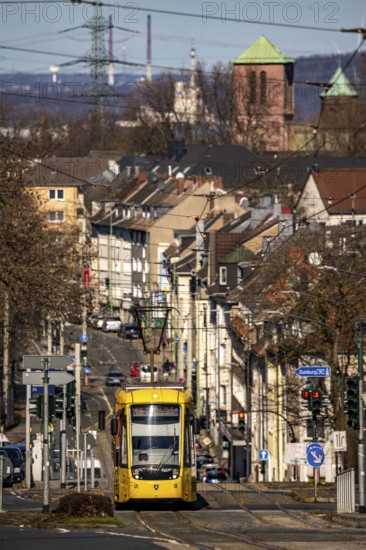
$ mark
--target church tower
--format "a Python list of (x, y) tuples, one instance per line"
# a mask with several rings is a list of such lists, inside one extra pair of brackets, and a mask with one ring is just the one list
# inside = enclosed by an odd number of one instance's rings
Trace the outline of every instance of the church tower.
[(233, 85), (239, 123), (237, 133), (237, 141), (253, 149), (253, 143), (248, 140), (250, 130), (256, 139), (260, 139), (259, 150), (270, 151), (288, 151), (291, 128), (289, 122), (293, 119), (294, 113), (293, 81), (294, 77), (294, 60), (286, 56), (269, 41), (266, 37), (262, 35), (252, 46), (233, 61)]

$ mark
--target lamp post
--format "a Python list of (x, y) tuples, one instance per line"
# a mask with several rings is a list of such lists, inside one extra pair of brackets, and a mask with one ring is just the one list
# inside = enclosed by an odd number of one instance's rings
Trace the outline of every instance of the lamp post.
[(170, 309), (170, 308), (158, 306), (149, 306), (147, 307), (139, 307), (133, 308), (133, 312), (137, 321), (140, 331), (143, 343), (144, 353), (146, 355), (150, 355), (150, 367), (151, 383), (154, 384), (154, 355), (159, 354), (166, 325)]

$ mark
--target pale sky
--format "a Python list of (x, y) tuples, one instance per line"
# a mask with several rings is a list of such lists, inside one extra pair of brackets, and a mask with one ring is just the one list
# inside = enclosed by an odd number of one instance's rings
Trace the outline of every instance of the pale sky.
[[(197, 60), (206, 62), (209, 66), (218, 61), (229, 62), (242, 53), (263, 34), (285, 54), (294, 58), (322, 53), (352, 52), (358, 44), (358, 35), (339, 32), (343, 28), (366, 27), (366, 0), (306, 1), (265, 0), (252, 1), (140, 0), (129, 2), (106, 1), (101, 14), (107, 19), (112, 16), (112, 24), (139, 33), (135, 34), (114, 29), (113, 55), (118, 59), (142, 64), (146, 64), (147, 38), (147, 14), (151, 13), (152, 37), (152, 55), (153, 73), (160, 71), (153, 65), (189, 68), (191, 39), (195, 39)], [(91, 52), (91, 31), (87, 28), (81, 28), (68, 32), (60, 32), (89, 23), (96, 9), (85, 4), (41, 0), (37, 2), (25, 1), (0, 0), (1, 14), (1, 32), (0, 45), (32, 51), (0, 49), (0, 73), (24, 71), (32, 73), (47, 73), (50, 66), (72, 61), (74, 56), (84, 55)], [(76, 64), (60, 69), (60, 75), (76, 72), (89, 72), (90, 68), (84, 64)], [(197, 18), (168, 13), (157, 13), (152, 10), (197, 14)], [(126, 67), (125, 72), (140, 72), (144, 76), (145, 70)], [(209, 14), (220, 19), (216, 20), (208, 19)], [(115, 70), (123, 72), (122, 66), (118, 65)], [(239, 22), (242, 18), (251, 22)], [(106, 35), (106, 47), (108, 51), (108, 40)]]

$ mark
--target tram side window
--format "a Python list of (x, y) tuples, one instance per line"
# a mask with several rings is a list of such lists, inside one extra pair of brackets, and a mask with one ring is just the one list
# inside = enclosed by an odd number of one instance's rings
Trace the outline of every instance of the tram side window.
[(190, 467), (192, 463), (191, 462), (191, 428), (190, 417), (188, 413), (185, 415), (184, 434), (184, 467)]
[(126, 420), (125, 416), (121, 416), (121, 436), (120, 463), (120, 467), (127, 467), (127, 439), (126, 424)]

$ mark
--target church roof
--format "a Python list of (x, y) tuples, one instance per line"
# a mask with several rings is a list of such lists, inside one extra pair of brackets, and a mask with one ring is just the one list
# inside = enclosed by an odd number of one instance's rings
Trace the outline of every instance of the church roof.
[(331, 86), (326, 90), (319, 95), (324, 98), (331, 97), (341, 97), (345, 96), (352, 97), (357, 97), (358, 95), (350, 83), (348, 79), (340, 67), (339, 66), (330, 81)]
[(294, 63), (294, 60), (286, 56), (264, 36), (262, 36), (244, 52), (233, 61), (233, 65), (239, 65), (268, 64), (283, 64)]

